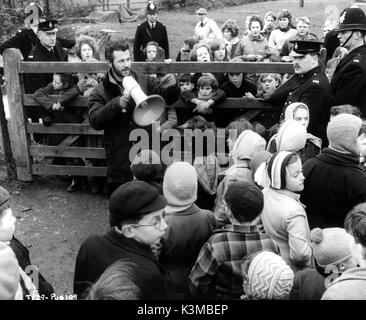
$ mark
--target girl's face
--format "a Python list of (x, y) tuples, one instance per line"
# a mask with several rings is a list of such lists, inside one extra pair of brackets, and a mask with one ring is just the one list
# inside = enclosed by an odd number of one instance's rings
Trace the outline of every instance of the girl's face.
[(209, 98), (211, 97), (213, 90), (211, 86), (207, 85), (200, 87), (198, 91), (198, 98), (210, 99)]
[(85, 61), (89, 59), (93, 58), (93, 49), (86, 43), (85, 43), (81, 45), (80, 53), (81, 57), (82, 60)]
[(261, 84), (262, 82), (262, 89), (264, 93), (272, 92), (275, 91), (276, 87), (277, 87), (277, 83), (275, 79), (271, 76), (266, 76), (268, 77), (263, 78)]
[(261, 26), (259, 22), (257, 21), (253, 21), (250, 26), (250, 31), (251, 35), (256, 36), (258, 36), (260, 34), (261, 30)]
[(304, 188), (304, 182), (305, 178), (303, 174), (302, 168), (302, 164), (300, 159), (299, 158), (296, 162), (289, 164), (286, 168), (286, 189), (293, 192), (301, 192)]
[(157, 49), (155, 45), (148, 45), (146, 49), (147, 61), (154, 61), (156, 59)]
[(297, 108), (294, 113), (294, 120), (299, 122), (306, 128), (308, 127), (309, 121), (309, 114), (307, 110), (305, 108), (301, 107), (302, 108)]
[(226, 49), (225, 44), (221, 44), (219, 48), (218, 49), (214, 51), (214, 60), (217, 61), (224, 61), (225, 56), (226, 52)]
[(210, 55), (206, 47), (201, 47), (196, 50), (197, 60), (199, 62), (210, 62), (211, 60)]
[(54, 90), (59, 90), (63, 89), (63, 85), (64, 87), (62, 80), (61, 82), (61, 78), (60, 75), (56, 74), (54, 74), (53, 79), (53, 84)]
[(225, 40), (230, 41), (233, 37), (231, 31), (227, 30), (229, 29), (224, 29), (223, 31), (223, 35), (224, 39), (227, 39)]
[(282, 29), (287, 28), (289, 24), (289, 19), (287, 18), (283, 18), (279, 19), (279, 27)]
[(309, 33), (310, 26), (306, 23), (303, 21), (299, 21), (296, 26), (296, 28), (298, 32), (299, 35), (303, 36)]
[(363, 133), (357, 138), (357, 142), (360, 152), (360, 156), (365, 157), (366, 157), (366, 134), (364, 133)]

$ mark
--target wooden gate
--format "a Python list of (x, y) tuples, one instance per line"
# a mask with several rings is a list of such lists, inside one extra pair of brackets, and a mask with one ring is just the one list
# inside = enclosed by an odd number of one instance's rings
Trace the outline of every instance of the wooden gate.
[[(23, 75), (29, 73), (78, 73), (92, 73), (107, 72), (108, 64), (104, 62), (92, 63), (46, 62), (22, 62), (19, 49), (6, 49), (3, 54), (6, 89), (10, 108), (9, 133), (11, 140), (11, 147), (16, 166), (17, 179), (31, 182), (33, 175), (62, 175), (85, 176), (106, 176), (106, 167), (78, 166), (54, 165), (46, 159), (52, 159), (56, 157), (98, 159), (105, 159), (105, 153), (104, 148), (76, 147), (69, 146), (80, 135), (102, 135), (103, 131), (94, 130), (87, 121), (79, 124), (53, 124), (47, 127), (40, 123), (29, 123), (25, 116), (24, 107), (33, 107), (38, 106), (32, 96), (24, 93)], [(141, 62), (132, 64), (132, 70), (148, 73), (184, 73), (207, 72), (237, 72), (266, 73), (270, 72), (279, 73), (293, 73), (293, 67), (291, 63), (245, 63), (213, 62), (209, 63), (187, 62), (180, 62), (168, 64), (164, 63), (151, 63)], [(259, 101), (254, 102), (241, 99), (229, 98), (217, 108), (240, 108), (250, 110), (261, 110), (271, 108)], [(57, 146), (36, 145), (32, 142), (31, 135), (36, 133), (45, 134), (63, 134), (70, 135)], [(88, 98), (80, 96), (69, 106), (87, 108)], [(36, 162), (40, 158), (45, 158), (45, 160)], [(174, 106), (180, 108), (179, 104)]]

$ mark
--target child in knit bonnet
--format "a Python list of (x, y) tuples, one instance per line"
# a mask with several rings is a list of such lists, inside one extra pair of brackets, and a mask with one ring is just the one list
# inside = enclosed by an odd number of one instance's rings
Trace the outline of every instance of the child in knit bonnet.
[(243, 275), (243, 289), (244, 293), (240, 299), (265, 300), (287, 300), (293, 285), (294, 275), (293, 271), (291, 269), (280, 256), (272, 252), (267, 251), (263, 251), (252, 255), (244, 260), (241, 267)]

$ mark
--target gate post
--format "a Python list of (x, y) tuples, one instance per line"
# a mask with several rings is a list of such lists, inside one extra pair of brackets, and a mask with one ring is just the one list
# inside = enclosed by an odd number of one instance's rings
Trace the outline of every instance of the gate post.
[(31, 171), (31, 160), (28, 147), (30, 142), (27, 132), (27, 122), (24, 115), (22, 97), (23, 99), (23, 86), (18, 71), (18, 63), (22, 60), (22, 56), (19, 50), (11, 48), (13, 49), (6, 49), (3, 54), (4, 66), (4, 71), (6, 87), (6, 91), (8, 96), (10, 116), (9, 131), (13, 156), (16, 165), (17, 179), (23, 181), (30, 181), (33, 179)]

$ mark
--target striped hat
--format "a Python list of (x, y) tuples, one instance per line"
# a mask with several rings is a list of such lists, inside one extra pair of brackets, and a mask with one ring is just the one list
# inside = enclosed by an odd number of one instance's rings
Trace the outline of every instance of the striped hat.
[(286, 185), (286, 168), (291, 157), (292, 157), (298, 153), (286, 151), (279, 151), (281, 152), (274, 153), (268, 162), (267, 167), (267, 172), (271, 182), (270, 186), (275, 189), (285, 189)]
[(257, 254), (253, 259), (249, 266), (247, 274), (244, 273), (244, 285), (243, 285), (246, 296), (251, 299), (268, 300), (276, 299), (277, 300), (283, 300), (288, 299), (291, 290), (292, 290), (294, 279), (294, 274), (291, 269), (280, 256), (272, 252), (264, 251)]

